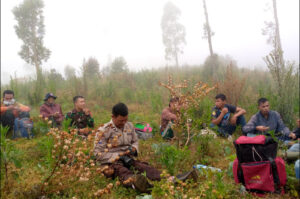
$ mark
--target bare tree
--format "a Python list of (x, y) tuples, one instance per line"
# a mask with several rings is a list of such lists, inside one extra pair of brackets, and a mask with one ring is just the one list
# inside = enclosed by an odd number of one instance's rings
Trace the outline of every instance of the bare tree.
[[(293, 124), (293, 110), (289, 106), (293, 103), (296, 98), (295, 96), (299, 91), (299, 85), (297, 85), (297, 78), (294, 72), (294, 63), (285, 62), (283, 55), (283, 51), (282, 49), (280, 36), (278, 15), (277, 14), (277, 7), (276, 0), (272, 0), (273, 8), (274, 21), (269, 22), (265, 22), (266, 27), (263, 30), (263, 35), (268, 35), (267, 43), (272, 45), (273, 49), (264, 59), (272, 75), (276, 83), (276, 91), (277, 97), (276, 108), (283, 118), (283, 120), (289, 124)], [(295, 89), (296, 87), (296, 93)]]
[(208, 41), (210, 53), (210, 56), (213, 56), (213, 50), (211, 37), (214, 35), (214, 32), (212, 32), (209, 24), (208, 13), (207, 11), (206, 0), (203, 0), (203, 4), (205, 17), (206, 21), (204, 24), (203, 28), (204, 30), (204, 34), (203, 38), (207, 39)]

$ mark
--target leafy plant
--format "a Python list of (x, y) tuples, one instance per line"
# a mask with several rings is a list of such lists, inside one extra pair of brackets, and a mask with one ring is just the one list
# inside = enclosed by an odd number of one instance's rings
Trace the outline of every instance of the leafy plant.
[(170, 174), (173, 175), (180, 169), (180, 166), (182, 162), (190, 157), (190, 150), (186, 147), (182, 148), (184, 149), (177, 148), (173, 145), (170, 145), (162, 143), (163, 144), (153, 144), (152, 147), (154, 150), (156, 155), (160, 156), (159, 157), (158, 161), (163, 165), (164, 165)]
[(19, 158), (21, 154), (19, 150), (17, 150), (17, 149), (12, 141), (8, 139), (6, 139), (6, 135), (8, 131), (9, 128), (7, 127), (3, 127), (1, 124), (0, 128), (1, 134), (1, 172), (4, 168), (4, 172), (2, 172), (1, 173), (1, 180), (2, 178), (2, 174), (6, 175), (5, 176), (5, 184), (4, 189), (7, 189), (9, 192), (10, 190), (8, 174), (9, 176), (9, 164), (13, 164), (17, 167), (19, 168), (21, 167), (21, 163), (19, 159)]

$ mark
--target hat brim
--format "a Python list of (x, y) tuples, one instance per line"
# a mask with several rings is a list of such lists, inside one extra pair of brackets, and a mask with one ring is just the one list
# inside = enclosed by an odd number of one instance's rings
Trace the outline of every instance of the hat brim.
[(56, 99), (58, 97), (54, 96), (50, 96), (44, 99), (44, 101), (46, 101), (50, 98), (52, 97), (52, 98)]

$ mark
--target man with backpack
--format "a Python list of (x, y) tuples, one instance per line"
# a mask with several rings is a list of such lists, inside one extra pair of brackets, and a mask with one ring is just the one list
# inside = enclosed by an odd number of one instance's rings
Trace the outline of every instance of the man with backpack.
[(211, 127), (214, 127), (216, 124), (218, 127), (218, 131), (221, 135), (222, 136), (227, 137), (231, 137), (231, 136), (234, 132), (235, 131), (237, 126), (240, 125), (242, 128), (246, 123), (246, 121), (244, 115), (247, 112), (243, 109), (226, 103), (226, 96), (223, 94), (217, 94), (215, 98), (215, 106), (212, 111), (212, 122)]
[(258, 106), (259, 112), (252, 116), (248, 123), (242, 129), (245, 134), (250, 137), (256, 136), (258, 134), (263, 134), (270, 135), (270, 131), (274, 131), (275, 136), (280, 140), (283, 141), (287, 141), (291, 138), (295, 138), (296, 137), (295, 133), (290, 133), (290, 131), (284, 124), (279, 113), (275, 111), (270, 110), (270, 106), (268, 100), (265, 98), (260, 98), (258, 101)]
[(29, 138), (30, 136), (33, 125), (32, 121), (30, 119), (29, 113), (30, 109), (29, 107), (17, 102), (14, 98), (14, 92), (11, 90), (5, 90), (3, 93), (3, 100), (1, 103), (1, 122), (2, 126), (8, 126), (9, 130), (13, 130), (13, 138), (19, 137), (19, 134), (21, 134), (21, 137), (25, 137)]

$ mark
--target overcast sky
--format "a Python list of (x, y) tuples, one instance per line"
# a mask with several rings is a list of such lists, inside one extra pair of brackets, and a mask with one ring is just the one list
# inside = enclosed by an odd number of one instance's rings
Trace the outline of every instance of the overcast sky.
[[(99, 61), (101, 67), (105, 66), (109, 58), (113, 59), (118, 56), (124, 56), (131, 70), (138, 70), (146, 68), (154, 68), (167, 65), (164, 59), (164, 49), (160, 24), (164, 5), (168, 0), (44, 0), (45, 4), (44, 12), (46, 33), (44, 39), (45, 46), (52, 51), (50, 59), (42, 67), (47, 70), (54, 68), (63, 74), (64, 65), (71, 65), (79, 70), (83, 58), (94, 57)], [(267, 37), (262, 35), (262, 30), (265, 21), (272, 21), (272, 8), (272, 0), (206, 0), (211, 28), (216, 33), (212, 40), (214, 51), (221, 55), (228, 55), (235, 59), (240, 67), (259, 68), (267, 68), (261, 58), (270, 52), (271, 48), (266, 42)], [(23, 77), (32, 74), (34, 68), (28, 65), (18, 55), (22, 42), (16, 35), (13, 27), (16, 23), (12, 11), (13, 7), (20, 4), (22, 0), (1, 0), (1, 78), (3, 84), (9, 80), (9, 76), (16, 73), (17, 77)], [(186, 28), (186, 38), (187, 44), (184, 49), (184, 54), (179, 57), (179, 64), (202, 64), (209, 53), (207, 41), (202, 38), (204, 18), (202, 0), (174, 0), (172, 1), (182, 12), (180, 21)], [(279, 22), (282, 43), (285, 59), (299, 62), (299, 0), (277, 0)]]

